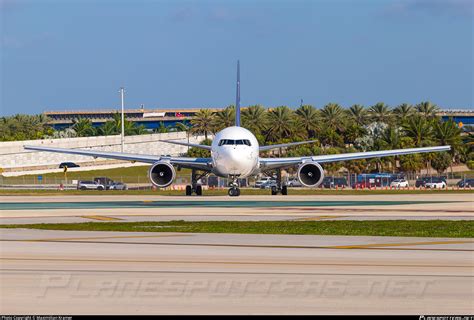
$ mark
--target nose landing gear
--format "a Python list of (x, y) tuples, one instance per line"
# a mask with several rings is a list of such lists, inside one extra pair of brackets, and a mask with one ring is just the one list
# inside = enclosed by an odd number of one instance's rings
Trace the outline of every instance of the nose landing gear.
[(231, 196), (240, 196), (240, 190), (238, 186), (237, 179), (237, 177), (235, 176), (231, 176), (233, 177), (229, 177), (233, 180), (232, 181), (230, 184), (231, 188), (228, 191), (228, 195)]

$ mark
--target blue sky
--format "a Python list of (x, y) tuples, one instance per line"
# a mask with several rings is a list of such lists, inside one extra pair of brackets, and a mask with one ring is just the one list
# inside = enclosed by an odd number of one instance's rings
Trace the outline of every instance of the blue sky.
[(414, 104), (426, 100), (451, 108), (472, 108), (474, 104), (473, 12), (474, 0), (414, 0), (392, 1), (385, 0), (331, 1), (223, 1), (93, 0), (0, 0), (1, 26), (1, 87), (0, 116), (21, 113), (39, 113), (45, 110), (116, 108), (119, 103), (118, 87), (126, 86), (126, 106), (132, 108), (144, 104), (146, 108), (201, 107), (219, 107), (233, 104), (235, 99), (235, 66), (237, 58), (241, 60), (242, 105), (262, 104), (266, 106), (287, 105), (295, 108), (301, 101), (320, 107), (332, 101), (347, 107), (356, 103), (369, 106), (381, 101), (393, 106), (405, 102)]

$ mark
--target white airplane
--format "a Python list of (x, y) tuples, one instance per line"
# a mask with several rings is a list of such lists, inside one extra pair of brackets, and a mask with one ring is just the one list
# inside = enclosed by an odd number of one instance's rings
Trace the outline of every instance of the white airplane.
[(237, 68), (236, 110), (235, 126), (228, 127), (217, 133), (214, 138), (211, 146), (200, 145), (179, 141), (168, 140), (163, 142), (200, 148), (211, 151), (211, 158), (175, 157), (89, 150), (27, 146), (23, 147), (28, 150), (62, 153), (122, 160), (147, 163), (151, 164), (148, 175), (151, 182), (155, 187), (163, 188), (172, 184), (176, 175), (175, 167), (179, 168), (188, 168), (192, 170), (191, 179), (191, 185), (186, 186), (186, 195), (202, 195), (202, 188), (198, 183), (199, 179), (211, 173), (231, 180), (228, 192), (229, 196), (239, 196), (238, 179), (256, 175), (262, 173), (267, 174), (276, 171), (277, 175), (277, 186), (271, 189), (272, 196), (278, 194), (287, 195), (288, 191), (286, 186), (282, 184), (281, 170), (293, 167), (297, 167), (297, 176), (302, 185), (309, 187), (317, 187), (322, 181), (324, 177), (324, 171), (321, 164), (339, 161), (343, 161), (420, 153), (448, 151), (451, 146), (443, 146), (405, 149), (312, 156), (276, 158), (263, 158), (258, 155), (262, 151), (314, 142), (308, 141), (264, 146), (260, 146), (254, 134), (248, 130), (240, 126), (240, 65), (238, 61)]

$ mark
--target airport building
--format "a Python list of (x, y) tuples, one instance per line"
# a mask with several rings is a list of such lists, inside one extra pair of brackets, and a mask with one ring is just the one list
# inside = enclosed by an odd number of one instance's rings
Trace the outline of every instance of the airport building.
[[(125, 109), (125, 115), (128, 120), (143, 126), (147, 129), (152, 130), (157, 128), (162, 124), (168, 127), (173, 127), (178, 123), (190, 124), (188, 123), (201, 108), (183, 109), (184, 108), (169, 109), (149, 109), (140, 108), (136, 109)], [(68, 127), (72, 125), (74, 119), (83, 118), (90, 119), (94, 126), (98, 126), (112, 119), (114, 114), (120, 112), (119, 108), (115, 110), (98, 109), (94, 110), (51, 111), (45, 111), (43, 114), (49, 117), (52, 125), (55, 129), (60, 130)], [(474, 126), (474, 109), (447, 109), (439, 112), (438, 114), (444, 120), (451, 118), (457, 123), (461, 123), (465, 126)], [(217, 112), (223, 109), (222, 108), (214, 108), (210, 110)]]

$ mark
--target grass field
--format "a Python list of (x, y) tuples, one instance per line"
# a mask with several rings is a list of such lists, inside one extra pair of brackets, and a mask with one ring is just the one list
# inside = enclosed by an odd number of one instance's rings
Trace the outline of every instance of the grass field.
[[(108, 177), (115, 181), (127, 183), (142, 183), (149, 182), (147, 175), (150, 166), (133, 166), (130, 167), (106, 169), (82, 171), (74, 171), (74, 169), (70, 169), (67, 173), (67, 177), (68, 181), (75, 180), (92, 180), (96, 177)], [(14, 177), (0, 177), (0, 183), (7, 184), (34, 184), (38, 183), (38, 174), (34, 174), (32, 175), (26, 175)], [(58, 168), (58, 172), (41, 174), (43, 184), (58, 184), (64, 180), (64, 174), (62, 170)], [(183, 169), (176, 172), (178, 178), (189, 178), (191, 171), (187, 169)]]
[[(46, 190), (36, 189), (32, 190), (24, 189), (26, 190), (18, 189), (13, 190), (7, 189), (0, 189), (0, 196), (52, 196), (75, 195), (101, 196), (106, 195), (145, 195), (168, 196), (185, 196), (183, 190), (123, 190), (125, 191), (117, 190), (100, 191), (92, 190), (83, 191), (79, 190), (66, 190), (62, 191), (56, 190)], [(353, 190), (349, 189), (343, 190), (315, 189), (299, 188), (289, 189), (289, 195), (366, 195), (382, 195), (405, 194), (474, 194), (474, 190)], [(241, 189), (241, 195), (270, 195), (270, 190), (255, 189), (250, 188), (246, 189)], [(214, 190), (203, 190), (203, 196), (228, 196), (227, 189), (216, 189)]]
[(174, 232), (197, 233), (228, 233), (251, 234), (287, 234), (310, 235), (341, 235), (364, 236), (389, 236), (412, 237), (438, 237), (461, 238), (474, 238), (474, 221), (470, 220), (458, 221), (434, 220), (430, 221), (410, 220), (352, 221), (254, 221), (250, 222), (236, 221), (208, 221), (192, 222), (179, 220), (166, 222), (98, 222), (59, 224), (0, 225), (0, 228), (21, 228), (57, 230), (94, 231), (148, 232)]

